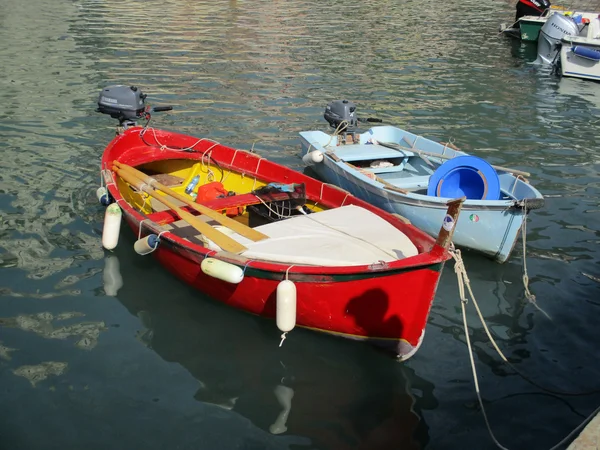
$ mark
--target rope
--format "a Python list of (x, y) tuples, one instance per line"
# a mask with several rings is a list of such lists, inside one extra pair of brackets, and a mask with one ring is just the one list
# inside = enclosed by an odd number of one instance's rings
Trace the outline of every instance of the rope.
[[(476, 393), (486, 426), (491, 437), (496, 446), (504, 450), (509, 450), (500, 444), (493, 433), (484, 406), (478, 382), (478, 377), (474, 359), (474, 354), (470, 339), (466, 314), (466, 304), (469, 302), (465, 296), (465, 285), (471, 298), (484, 329), (490, 341), (504, 362), (512, 368), (513, 370), (527, 381), (538, 387), (549, 392), (561, 395), (589, 395), (590, 392), (578, 394), (571, 394), (562, 392), (558, 392), (543, 388), (525, 376), (513, 366), (499, 348), (492, 336), (486, 324), (478, 304), (472, 291), (464, 263), (462, 259), (460, 250), (452, 248), (450, 252), (455, 262), (454, 270), (457, 276), (460, 297), (465, 338), (467, 344)], [(560, 448), (567, 442), (581, 429), (595, 417), (600, 411), (600, 406), (563, 439), (549, 450), (556, 450)]]
[(216, 141), (205, 138), (201, 138), (191, 145), (185, 148), (181, 148), (171, 147), (167, 145), (160, 142), (156, 134), (156, 130), (152, 127), (145, 127), (140, 133), (140, 137), (143, 137), (146, 132), (150, 131), (152, 134), (156, 143), (163, 149), (167, 149), (173, 151), (179, 151), (184, 152), (194, 150), (196, 146), (200, 143), (204, 141), (214, 143), (208, 150), (212, 149), (215, 146), (220, 144)]
[(284, 332), (281, 336), (281, 340), (279, 346), (280, 347), (282, 347), (282, 345), (284, 341), (286, 338), (287, 332)]
[(451, 251), (451, 254), (455, 261), (454, 269), (457, 276), (459, 288), (459, 294), (460, 298), (465, 336), (468, 349), (471, 366), (476, 393), (487, 429), (494, 443), (500, 448), (504, 450), (508, 450), (506, 447), (502, 446), (496, 438), (491, 428), (485, 409), (481, 396), (478, 381), (478, 377), (475, 365), (472, 347), (469, 335), (466, 314), (466, 305), (468, 301), (465, 295), (465, 283), (472, 299), (474, 299), (470, 286), (470, 284), (463, 261), (461, 257), (460, 250), (456, 249)]
[[(277, 211), (272, 209), (260, 196), (256, 196), (263, 205), (272, 213), (276, 216), (282, 219), (290, 218), (292, 209), (291, 206), (287, 208), (291, 212), (287, 215), (280, 214), (278, 210)], [(285, 212), (286, 207), (282, 206)], [(275, 206), (277, 206), (276, 203)]]
[(148, 218), (141, 220), (139, 225), (138, 236), (137, 240), (141, 239), (141, 237), (142, 225), (144, 221), (150, 221), (150, 219), (146, 219)]
[(338, 125), (333, 134), (331, 134), (328, 142), (323, 146), (324, 148), (329, 146), (334, 137), (336, 137), (341, 134), (341, 130), (345, 128), (349, 125), (348, 121), (344, 120), (338, 124)]
[(295, 266), (296, 265), (291, 265), (291, 267), (290, 265), (286, 271), (285, 278), (287, 280), (289, 280), (289, 272), (291, 268)]
[(529, 287), (529, 279), (526, 260), (526, 242), (527, 214), (527, 207), (526, 205), (527, 201), (525, 198), (522, 205), (524, 218), (522, 228), (521, 226), (522, 234), (522, 242), (523, 250), (522, 254), (523, 264), (523, 276), (522, 278), (524, 286), (525, 292), (525, 296), (530, 303), (532, 304), (550, 320), (552, 320), (550, 316), (538, 305), (536, 300), (536, 296), (530, 292)]
[(306, 218), (335, 231), (343, 234), (353, 239), (360, 241), (373, 247), (392, 257), (394, 260), (398, 260), (398, 256), (389, 251), (378, 246), (367, 240), (357, 237), (342, 230), (318, 221), (311, 215), (306, 215)]

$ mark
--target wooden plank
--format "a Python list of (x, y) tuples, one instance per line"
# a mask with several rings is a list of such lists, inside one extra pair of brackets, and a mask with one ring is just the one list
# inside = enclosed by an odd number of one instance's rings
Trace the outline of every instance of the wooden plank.
[(130, 166), (114, 161), (115, 166), (137, 178), (145, 184), (156, 188), (199, 212), (208, 216), (220, 223), (222, 225), (253, 241), (258, 241), (268, 238), (268, 236), (209, 208), (201, 204), (195, 203), (192, 199), (169, 188), (163, 185), (151, 177)]
[(147, 193), (160, 202), (163, 203), (177, 214), (180, 218), (188, 223), (203, 235), (212, 241), (224, 250), (234, 253), (240, 253), (248, 249), (230, 237), (216, 229), (180, 208), (175, 204), (139, 179), (117, 167), (112, 168), (117, 174), (121, 178), (139, 190)]

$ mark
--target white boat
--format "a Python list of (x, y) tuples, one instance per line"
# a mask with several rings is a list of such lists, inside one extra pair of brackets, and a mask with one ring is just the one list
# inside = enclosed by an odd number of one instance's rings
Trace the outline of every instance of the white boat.
[(398, 214), (429, 234), (435, 234), (435, 225), (444, 220), (445, 212), (443, 207), (451, 198), (466, 197), (453, 239), (457, 246), (478, 251), (501, 263), (506, 261), (510, 255), (529, 212), (544, 205), (543, 195), (523, 178), (529, 173), (492, 165), (485, 161), (453, 148), (393, 126), (375, 126), (362, 133), (356, 131), (358, 120), (373, 122), (377, 119), (357, 119), (355, 104), (346, 100), (330, 102), (325, 113), (325, 118), (336, 131), (330, 134), (318, 130), (300, 132), (303, 160), (322, 180), (336, 185), (358, 197), (389, 212)]
[(596, 80), (600, 80), (600, 19), (597, 13), (578, 36), (566, 36), (561, 39), (562, 43), (560, 53), (559, 65), (561, 75), (567, 77), (572, 77)]
[(600, 15), (596, 12), (582, 12), (571, 15), (554, 14), (549, 18), (541, 29), (538, 44), (538, 54), (537, 63), (553, 65), (561, 76), (596, 80), (600, 80)]

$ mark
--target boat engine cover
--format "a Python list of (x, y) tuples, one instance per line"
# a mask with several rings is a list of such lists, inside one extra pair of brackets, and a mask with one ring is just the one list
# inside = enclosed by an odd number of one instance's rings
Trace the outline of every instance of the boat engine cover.
[(108, 114), (112, 117), (121, 121), (138, 119), (145, 110), (145, 100), (146, 96), (140, 89), (135, 86), (113, 85), (103, 89), (99, 95), (98, 102), (98, 107), (97, 111), (104, 114)]
[(354, 131), (358, 124), (358, 119), (356, 115), (356, 106), (353, 102), (346, 100), (337, 100), (329, 103), (326, 107), (324, 117), (332, 127), (337, 129), (341, 132), (346, 131)]
[(550, 64), (554, 63), (560, 48), (561, 39), (566, 36), (576, 36), (580, 33), (577, 25), (572, 18), (559, 13), (555, 13), (550, 16), (540, 30), (540, 34), (538, 40), (538, 57), (535, 62), (543, 64)]

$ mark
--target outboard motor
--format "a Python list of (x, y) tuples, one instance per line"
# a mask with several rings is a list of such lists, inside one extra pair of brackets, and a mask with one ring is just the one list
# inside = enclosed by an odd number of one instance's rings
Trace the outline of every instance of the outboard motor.
[(100, 93), (98, 99), (98, 107), (95, 111), (109, 115), (113, 118), (119, 120), (119, 126), (126, 128), (129, 126), (134, 126), (137, 120), (145, 118), (149, 121), (151, 112), (168, 111), (173, 110), (172, 106), (148, 107), (145, 103), (146, 96), (137, 86), (115, 85), (104, 88)]
[(103, 89), (99, 95), (98, 100), (98, 107), (97, 112), (108, 114), (113, 118), (117, 119), (122, 123), (126, 121), (134, 121), (141, 118), (145, 110), (145, 100), (147, 96), (140, 89), (135, 86), (113, 85)]
[(356, 106), (353, 102), (346, 100), (336, 100), (330, 102), (325, 109), (324, 117), (332, 128), (336, 129), (335, 133), (342, 135), (342, 141), (345, 141), (346, 136), (353, 136), (356, 134), (359, 122), (370, 122), (381, 123), (383, 120), (376, 118), (361, 118), (356, 115)]
[(358, 118), (355, 113), (356, 111), (356, 106), (353, 102), (346, 100), (337, 100), (329, 103), (326, 107), (324, 117), (328, 122), (332, 128), (334, 128), (339, 132), (351, 132), (355, 131), (358, 124)]
[(579, 33), (579, 29), (576, 23), (572, 18), (559, 13), (555, 13), (550, 16), (542, 27), (538, 39), (538, 56), (534, 63), (541, 64), (553, 64), (560, 50), (561, 44), (561, 39), (566, 36), (577, 36)]

